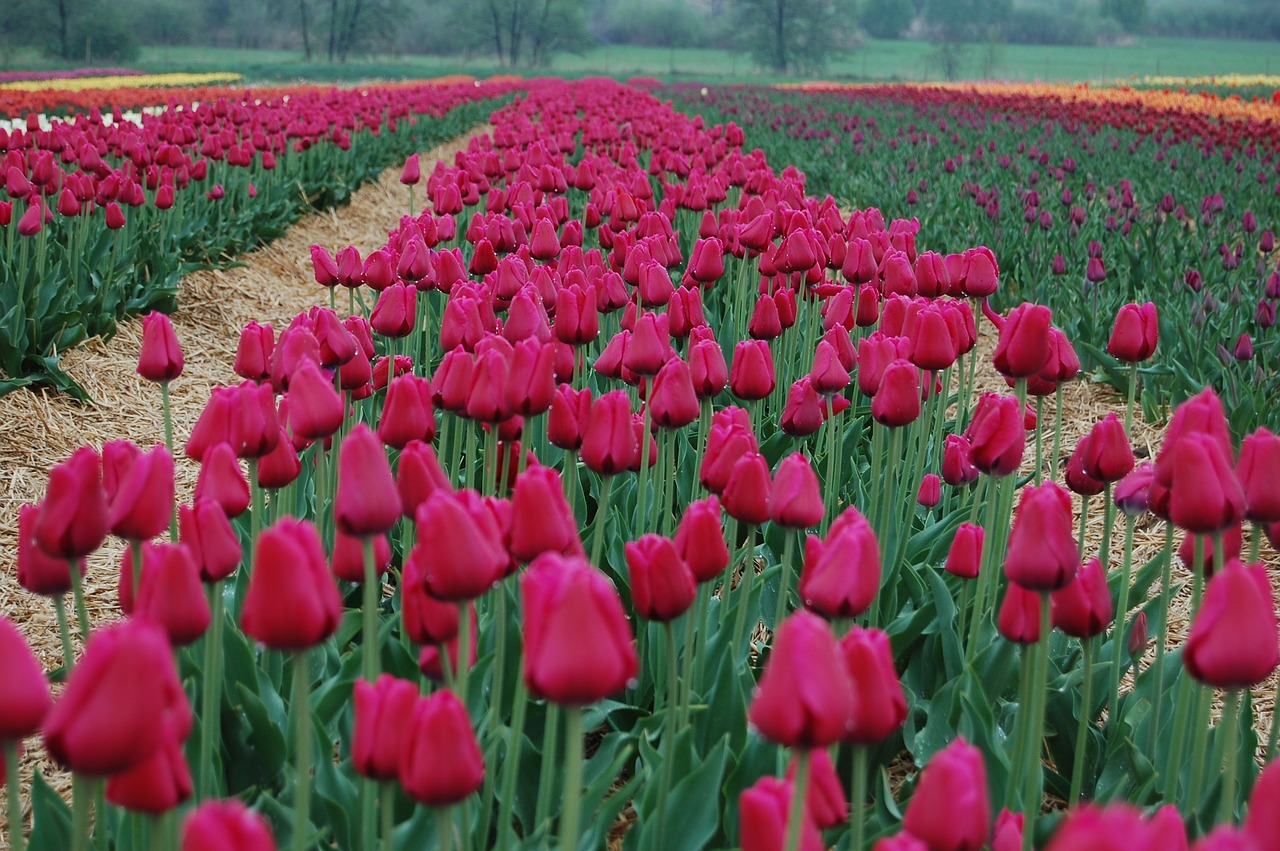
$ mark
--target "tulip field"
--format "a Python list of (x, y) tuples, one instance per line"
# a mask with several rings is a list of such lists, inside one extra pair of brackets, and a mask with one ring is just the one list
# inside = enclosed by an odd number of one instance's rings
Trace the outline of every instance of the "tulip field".
[[(94, 439), (50, 465), (38, 499), (13, 507), (0, 630), (0, 725), (8, 848), (24, 851), (508, 850), (979, 851), (1280, 849), (1275, 669), (1280, 660), (1274, 582), (1280, 536), (1280, 265), (1280, 105), (1272, 101), (1121, 88), (887, 86), (754, 89), (509, 79), (335, 89), (0, 92), (13, 128), (0, 132), (0, 393), (62, 392), (68, 405), (106, 407), (60, 366), (64, 350), (137, 322), (136, 368), (164, 443)], [(375, 248), (318, 243), (296, 256), (314, 300), (288, 322), (259, 317), (240, 328), (231, 381), (214, 387), (185, 426), (172, 398), (201, 357), (170, 318), (193, 268), (228, 268), (312, 210), (337, 207), (390, 166), (397, 175)], [(107, 570), (111, 617), (91, 617), (86, 584)], [(455, 154), (439, 161), (420, 152), (463, 133)], [(52, 611), (58, 636), (35, 634), (36, 614)]]

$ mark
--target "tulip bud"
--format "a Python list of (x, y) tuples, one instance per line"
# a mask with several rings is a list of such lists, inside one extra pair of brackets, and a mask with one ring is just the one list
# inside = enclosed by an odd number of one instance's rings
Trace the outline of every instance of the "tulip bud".
[(582, 446), (584, 433), (590, 420), (592, 405), (592, 393), (589, 387), (576, 392), (569, 384), (561, 384), (556, 387), (547, 421), (548, 440), (554, 445), (568, 451), (575, 451)]
[(856, 698), (835, 639), (827, 623), (814, 614), (801, 610), (791, 615), (778, 626), (774, 644), (749, 710), (749, 722), (766, 739), (788, 747), (825, 747), (840, 741), (850, 732)]
[(678, 553), (671, 539), (655, 534), (646, 534), (624, 546), (633, 600), (637, 614), (646, 619), (660, 622), (671, 621), (683, 614), (692, 604), (696, 595), (695, 577)]
[(308, 649), (334, 633), (341, 615), (341, 600), (327, 564), (318, 534), (311, 523), (286, 517), (261, 533), (256, 545), (249, 584), (241, 614), (241, 627), (246, 635), (273, 649), (298, 651)]
[(524, 678), (531, 694), (560, 704), (587, 705), (622, 690), (635, 676), (639, 666), (632, 635), (620, 600), (610, 581), (581, 558), (567, 558), (547, 552), (534, 561), (520, 579), (523, 610), (525, 647)]
[(356, 681), (354, 688), (354, 720), (352, 740), (352, 764), (358, 774), (375, 780), (386, 781), (396, 779), (402, 753), (410, 746), (409, 737), (419, 693), (418, 684), (383, 674), (374, 682), (362, 679)]
[(815, 525), (821, 521), (825, 511), (819, 483), (807, 457), (800, 453), (794, 453), (781, 460), (769, 496), (769, 519), (780, 526), (801, 529)]
[(915, 791), (908, 803), (903, 825), (907, 832), (923, 840), (930, 849), (948, 849), (952, 851), (977, 851), (987, 843), (991, 829), (985, 766), (981, 752), (960, 737), (933, 756), (920, 774)]
[(773, 360), (768, 344), (762, 340), (740, 341), (736, 347), (729, 382), (731, 391), (739, 398), (750, 401), (764, 399), (772, 393), (776, 385), (776, 379)]
[(698, 583), (711, 582), (718, 578), (730, 562), (722, 524), (720, 502), (714, 495), (705, 499), (692, 502), (687, 507), (677, 529), (675, 543), (678, 552), (692, 572)]
[(1004, 569), (1010, 580), (1031, 591), (1052, 591), (1071, 583), (1079, 566), (1077, 545), (1072, 532), (1072, 508), (1069, 494), (1054, 482), (1046, 482), (1039, 486), (1029, 486), (1023, 489), (1013, 522)]
[(309, 440), (317, 440), (329, 437), (339, 429), (343, 418), (343, 403), (331, 380), (326, 377), (314, 363), (304, 361), (296, 368), (291, 376), (287, 399), (289, 403), (289, 425), (293, 433)]
[(172, 810), (191, 797), (193, 790), (193, 782), (180, 739), (171, 724), (165, 724), (160, 747), (146, 760), (108, 778), (105, 789), (105, 797), (107, 801), (126, 810), (157, 816)]
[(1047, 306), (1025, 303), (1013, 309), (1005, 319), (993, 357), (996, 369), (1003, 375), (1013, 378), (1026, 378), (1037, 374), (1049, 358), (1049, 330), (1051, 322), (1051, 313)]
[(580, 454), (587, 467), (601, 475), (613, 475), (628, 469), (638, 456), (639, 446), (631, 426), (631, 412), (630, 401), (625, 391), (612, 391), (602, 395), (592, 403), (590, 419), (584, 431)]
[(936, 474), (931, 473), (923, 475), (917, 494), (917, 503), (926, 508), (936, 507), (941, 500), (941, 481)]
[(1246, 507), (1245, 515), (1248, 519), (1261, 523), (1280, 521), (1280, 490), (1275, 486), (1280, 480), (1280, 438), (1265, 428), (1260, 427), (1253, 433), (1244, 438), (1236, 468), (1237, 475), (1244, 491)]
[[(37, 545), (35, 529), (40, 510), (39, 506), (27, 504), (20, 507), (18, 521), (17, 576), (19, 586), (32, 593), (47, 596), (52, 596), (69, 593), (72, 589), (70, 570), (67, 559), (50, 557)], [(85, 571), (85, 561), (79, 557), (77, 568), (83, 577)]]
[(193, 497), (194, 501), (207, 499), (218, 505), (228, 518), (239, 516), (249, 507), (250, 489), (230, 444), (220, 443), (207, 450), (203, 456)]
[(1106, 483), (1114, 483), (1126, 476), (1134, 468), (1134, 456), (1122, 422), (1114, 411), (1093, 426), (1081, 459), (1083, 470), (1090, 478)]
[(740, 522), (759, 525), (769, 520), (769, 496), (771, 489), (770, 471), (766, 459), (757, 452), (745, 452), (734, 463), (726, 481), (721, 497), (726, 512)]
[(385, 533), (393, 527), (401, 512), (401, 506), (390, 467), (382, 444), (366, 424), (358, 423), (343, 442), (339, 459), (338, 481), (334, 506), (335, 523), (341, 532), (356, 537), (367, 537)]
[(710, 398), (719, 394), (728, 383), (729, 374), (722, 350), (713, 337), (694, 342), (689, 351), (689, 362), (691, 375), (696, 393), (700, 399)]
[(1150, 302), (1140, 305), (1135, 303), (1123, 305), (1117, 315), (1107, 347), (1108, 353), (1119, 360), (1131, 363), (1146, 361), (1155, 351), (1158, 341), (1158, 318), (1156, 306)]
[(1235, 560), (1231, 560), (1209, 580), (1201, 607), (1188, 634), (1183, 659), (1189, 673), (1199, 681), (1210, 686), (1227, 689), (1249, 688), (1265, 680), (1280, 662), (1280, 647), (1271, 584), (1264, 567), (1260, 565), (1244, 566)]
[(401, 750), (398, 773), (401, 785), (413, 799), (428, 806), (441, 807), (460, 802), (478, 790), (484, 781), (484, 761), (465, 706), (450, 690), (442, 689), (417, 702), (409, 719)]
[(150, 452), (139, 455), (116, 488), (109, 509), (108, 518), (113, 534), (133, 540), (146, 540), (159, 534), (168, 526), (173, 508), (174, 480), (173, 460), (164, 446), (156, 446)]
[[(739, 800), (740, 837), (743, 851), (776, 851), (786, 846), (790, 807), (794, 794), (792, 782), (765, 775), (752, 786), (741, 793)], [(824, 844), (811, 808), (807, 805), (802, 817), (799, 851), (822, 851)]]
[(1036, 644), (1040, 639), (1040, 626), (1041, 602), (1039, 593), (1025, 588), (1015, 582), (1010, 582), (998, 613), (997, 622), (998, 632), (1008, 641), (1024, 644)]
[(811, 534), (806, 540), (804, 560), (799, 586), (799, 593), (805, 607), (828, 618), (848, 618), (857, 616), (869, 607), (879, 588), (881, 573), (880, 551), (876, 537), (865, 517), (853, 507), (849, 507), (834, 521), (824, 541)]
[(143, 317), (143, 336), (137, 368), (137, 373), (147, 380), (162, 383), (171, 381), (181, 375), (184, 365), (184, 357), (169, 317), (163, 314), (153, 311)]
[(530, 466), (516, 480), (511, 499), (511, 523), (509, 549), (512, 556), (520, 562), (529, 562), (544, 552), (555, 552), (567, 555), (582, 555), (583, 551), (576, 521), (565, 497), (560, 474), (550, 467)]
[(919, 417), (921, 410), (921, 392), (918, 368), (905, 360), (895, 360), (886, 367), (872, 399), (872, 414), (875, 420), (883, 425), (894, 428), (909, 424)]
[(1051, 593), (1052, 624), (1067, 634), (1083, 640), (1101, 634), (1113, 619), (1113, 607), (1106, 579), (1106, 572), (1097, 558), (1091, 558), (1077, 573), (1073, 581)]
[(109, 529), (108, 510), (101, 478), (101, 461), (96, 451), (87, 446), (75, 451), (69, 459), (56, 466), (50, 472), (45, 496), (35, 523), (34, 533), (37, 545), (47, 556), (68, 560), (82, 558), (97, 549), (104, 540)]
[(672, 357), (661, 369), (654, 380), (647, 402), (652, 421), (658, 428), (682, 428), (698, 419), (700, 409), (689, 365), (677, 357)]
[(181, 851), (266, 851), (277, 851), (268, 823), (261, 815), (248, 809), (236, 799), (226, 800), (209, 800), (191, 812), (184, 821)]
[(239, 564), (242, 556), (241, 546), (227, 516), (217, 503), (209, 499), (197, 498), (192, 506), (179, 506), (179, 539), (186, 547), (199, 571), (202, 580), (208, 582), (220, 581), (231, 575)]
[(963, 579), (973, 579), (978, 576), (981, 564), (984, 538), (984, 528), (968, 523), (962, 523), (958, 528), (949, 551), (945, 566), (946, 571)]
[(840, 651), (856, 698), (851, 727), (843, 741), (865, 746), (878, 743), (902, 726), (907, 714), (906, 700), (894, 665), (888, 635), (881, 630), (864, 628), (854, 625), (840, 642)]
[(1026, 436), (1022, 421), (1022, 411), (1016, 397), (988, 393), (981, 396), (972, 420), (965, 434), (971, 445), (971, 458), (974, 465), (980, 471), (993, 476), (1005, 476), (1017, 470), (1021, 462)]
[(0, 614), (0, 661), (0, 680), (5, 686), (0, 696), (0, 742), (7, 744), (22, 739), (35, 733), (52, 706), (50, 688), (41, 665), (14, 624)]

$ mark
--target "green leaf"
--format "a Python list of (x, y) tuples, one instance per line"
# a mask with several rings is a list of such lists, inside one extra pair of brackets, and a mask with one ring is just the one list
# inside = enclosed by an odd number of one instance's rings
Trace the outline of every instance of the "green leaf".
[(71, 847), (72, 818), (70, 809), (60, 796), (47, 784), (41, 772), (36, 771), (33, 777), (31, 788), (32, 828), (27, 847), (32, 851), (64, 851)]

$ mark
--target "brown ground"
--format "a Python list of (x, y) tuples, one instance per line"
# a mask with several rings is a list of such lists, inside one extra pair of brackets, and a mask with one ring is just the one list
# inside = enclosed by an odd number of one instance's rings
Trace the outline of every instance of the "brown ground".
[[(46, 667), (59, 667), (62, 655), (51, 602), (23, 592), (15, 580), (17, 506), (41, 499), (48, 470), (82, 444), (125, 438), (144, 446), (163, 441), (158, 388), (139, 378), (134, 371), (141, 335), (141, 322), (129, 320), (109, 344), (95, 339), (62, 359), (67, 372), (85, 387), (95, 402), (84, 406), (58, 394), (15, 392), (0, 398), (0, 420), (7, 435), (0, 443), (0, 612), (18, 624)], [(171, 317), (188, 362), (183, 376), (172, 384), (175, 434), (186, 436), (214, 386), (238, 380), (231, 369), (240, 328), (251, 319), (271, 321), (279, 331), (296, 313), (327, 299), (312, 277), (308, 246), (320, 243), (331, 250), (352, 243), (365, 253), (385, 244), (387, 232), (405, 209), (405, 188), (398, 183), (399, 167), (387, 170), (378, 182), (357, 190), (349, 207), (307, 216), (274, 243), (242, 258), (244, 267), (196, 273), (183, 281), (179, 310)], [(1110, 410), (1123, 414), (1125, 402), (1108, 386), (1080, 380), (1066, 388), (1062, 465), (1079, 437)], [(113, 541), (91, 559), (86, 583), (91, 617), (98, 623), (115, 618), (116, 563), (121, 549)], [(1143, 521), (1136, 531), (1135, 565), (1142, 565), (1164, 543), (1161, 523)], [(979, 346), (984, 355), (979, 368), (979, 389), (1008, 390), (989, 364), (995, 336), (985, 319)], [(37, 739), (31, 739), (23, 768), (24, 785), (37, 764), (56, 789), (69, 783), (48, 761)], [(1263, 741), (1269, 728), (1275, 692), (1275, 677), (1255, 691), (1255, 713)], [(1141, 456), (1154, 456), (1163, 428), (1137, 421), (1133, 440)], [(1170, 628), (1177, 644), (1185, 635), (1188, 624), (1188, 594), (1175, 601)], [(196, 466), (180, 457), (177, 466), (179, 497), (187, 498), (195, 482)], [(471, 133), (424, 154), (424, 172), (438, 158), (451, 158)], [(1101, 511), (1093, 511), (1086, 552), (1096, 552), (1102, 534)], [(1271, 572), (1280, 571), (1280, 558), (1264, 546)], [(1053, 423), (1053, 398), (1044, 407), (1045, 424)], [(0, 798), (0, 829), (8, 836), (3, 802)], [(1122, 523), (1118, 523), (1113, 553), (1122, 546)], [(1179, 564), (1174, 571), (1179, 581), (1190, 578)], [(1029, 445), (1025, 470), (1031, 470), (1033, 456)]]

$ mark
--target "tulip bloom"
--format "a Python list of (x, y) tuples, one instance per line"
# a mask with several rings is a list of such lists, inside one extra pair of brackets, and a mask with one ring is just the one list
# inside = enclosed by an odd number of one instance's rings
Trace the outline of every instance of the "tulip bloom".
[(833, 522), (825, 541), (811, 534), (806, 540), (803, 566), (799, 584), (799, 595), (805, 607), (827, 618), (848, 618), (857, 616), (869, 607), (879, 589), (881, 574), (881, 557), (876, 537), (865, 517), (854, 507), (849, 507)]
[(769, 507), (769, 496), (771, 491), (770, 474), (767, 460), (759, 452), (745, 452), (735, 462), (720, 495), (726, 512), (742, 523), (758, 525), (770, 520)]
[(194, 503), (206, 499), (214, 502), (230, 519), (238, 516), (248, 509), (250, 502), (250, 488), (230, 444), (220, 443), (206, 451), (202, 459), (193, 498)]
[(685, 612), (693, 603), (696, 593), (695, 577), (678, 553), (674, 544), (669, 538), (654, 534), (645, 534), (636, 541), (628, 542), (624, 547), (634, 605), (638, 614), (649, 620), (664, 622), (673, 620)]
[(4, 616), (0, 615), (0, 682), (6, 684), (0, 696), (0, 744), (6, 745), (36, 733), (52, 706), (50, 688), (41, 665), (17, 628)]
[(417, 702), (408, 721), (398, 768), (400, 783), (410, 796), (420, 803), (435, 807), (447, 806), (464, 800), (479, 789), (483, 782), (485, 768), (481, 752), (465, 706), (450, 690), (443, 689)]
[(801, 610), (791, 615), (778, 626), (775, 642), (749, 710), (748, 718), (752, 726), (765, 738), (784, 746), (805, 748), (826, 747), (843, 739), (850, 731), (856, 706), (856, 698), (839, 652), (836, 640), (827, 623), (814, 614)]
[(1046, 482), (1039, 486), (1029, 486), (1023, 489), (1010, 534), (1004, 571), (1010, 580), (1029, 590), (1038, 591), (1053, 591), (1071, 583), (1079, 566), (1078, 548), (1072, 532), (1072, 513), (1070, 495), (1054, 482)]
[(1012, 378), (1026, 378), (1037, 375), (1049, 357), (1049, 330), (1051, 323), (1051, 312), (1047, 306), (1024, 303), (1011, 311), (1005, 319), (993, 357), (996, 369), (1003, 375)]
[(625, 391), (606, 392), (592, 403), (590, 419), (584, 432), (581, 453), (582, 458), (587, 467), (601, 475), (613, 475), (628, 469), (639, 454), (639, 445), (631, 425), (631, 412), (630, 401)]
[(1106, 483), (1117, 482), (1132, 471), (1135, 462), (1134, 455), (1120, 418), (1113, 412), (1093, 426), (1081, 459), (1083, 470), (1090, 478)]
[(1237, 475), (1244, 491), (1245, 499), (1245, 516), (1256, 523), (1268, 523), (1280, 520), (1280, 488), (1276, 487), (1280, 479), (1280, 437), (1262, 427), (1244, 438), (1236, 468)]
[(525, 648), (524, 677), (531, 694), (557, 703), (578, 706), (593, 703), (622, 690), (638, 672), (638, 660), (630, 628), (617, 593), (608, 579), (583, 560), (547, 553), (538, 557), (521, 577)]
[(1176, 525), (1186, 530), (1202, 534), (1217, 532), (1239, 522), (1245, 511), (1245, 496), (1231, 464), (1229, 448), (1209, 433), (1184, 433), (1166, 437), (1166, 442), (1173, 441), (1172, 446), (1162, 450), (1157, 459), (1155, 482), (1161, 491), (1158, 495), (1153, 488), (1153, 508), (1157, 508)]
[(714, 338), (699, 339), (691, 345), (689, 352), (690, 371), (696, 393), (700, 399), (712, 398), (720, 393), (729, 382), (729, 373), (722, 349)]
[(193, 792), (192, 776), (179, 737), (170, 724), (165, 724), (161, 746), (148, 759), (120, 773), (114, 774), (106, 781), (105, 796), (107, 801), (126, 810), (157, 816), (172, 810), (190, 798)]
[(719, 500), (713, 495), (689, 504), (677, 528), (675, 543), (678, 552), (699, 583), (711, 582), (718, 578), (729, 563), (729, 551), (725, 541)]
[(1009, 582), (997, 616), (997, 627), (1002, 637), (1011, 642), (1023, 644), (1036, 644), (1040, 639), (1041, 600), (1039, 592), (1029, 590), (1014, 582)]
[(1109, 354), (1122, 361), (1135, 364), (1149, 359), (1156, 349), (1158, 342), (1158, 318), (1157, 309), (1154, 303), (1148, 302), (1141, 305), (1134, 303), (1123, 305), (1118, 313), (1106, 348)]
[(1073, 581), (1051, 593), (1051, 609), (1052, 625), (1067, 634), (1083, 640), (1101, 634), (1113, 620), (1114, 612), (1105, 571), (1096, 557), (1089, 560), (1077, 573)]
[(390, 467), (382, 444), (366, 424), (360, 423), (355, 426), (342, 444), (339, 461), (337, 490), (334, 505), (334, 516), (337, 527), (341, 532), (354, 537), (368, 537), (389, 532), (401, 515), (401, 506)]
[(807, 457), (800, 453), (794, 453), (781, 460), (769, 496), (769, 519), (780, 526), (801, 529), (815, 525), (821, 521), (825, 511), (819, 483)]
[(977, 479), (979, 472), (972, 462), (972, 449), (967, 439), (963, 435), (950, 434), (945, 437), (942, 467), (942, 479), (949, 485), (956, 487), (969, 484)]
[(741, 399), (752, 401), (764, 399), (772, 393), (776, 385), (776, 379), (773, 360), (768, 344), (762, 340), (739, 341), (736, 347), (729, 382), (730, 388), (734, 395)]
[(1189, 673), (1202, 683), (1224, 689), (1249, 688), (1264, 681), (1280, 662), (1280, 647), (1271, 585), (1263, 565), (1244, 566), (1232, 559), (1209, 580), (1202, 604), (1187, 638), (1183, 659)]
[(159, 383), (166, 383), (180, 376), (184, 367), (184, 356), (169, 317), (161, 313), (153, 311), (143, 317), (143, 336), (137, 368), (137, 373), (147, 380)]
[[(27, 504), (19, 507), (17, 555), (17, 579), (20, 587), (32, 593), (47, 596), (54, 596), (69, 593), (72, 589), (71, 575), (67, 559), (50, 557), (36, 544), (35, 527), (40, 510), (39, 506)], [(77, 558), (77, 568), (83, 578), (85, 571), (85, 561)]]
[(994, 476), (1004, 476), (1013, 473), (1020, 466), (1026, 438), (1026, 433), (1023, 424), (1023, 413), (1016, 397), (988, 393), (980, 397), (973, 419), (965, 434), (966, 439), (970, 442), (972, 462), (979, 471)]
[(50, 470), (46, 494), (37, 517), (34, 531), (37, 544), (43, 552), (49, 556), (66, 560), (81, 558), (95, 551), (104, 541), (109, 529), (107, 502), (102, 486), (100, 457), (92, 447), (85, 446), (75, 451), (71, 458)]
[(377, 428), (378, 437), (387, 445), (401, 450), (414, 439), (430, 443), (436, 435), (437, 427), (432, 401), (432, 390), (429, 380), (407, 372), (391, 380), (387, 386), (387, 393)]
[(903, 825), (907, 832), (923, 840), (931, 851), (978, 851), (989, 841), (991, 826), (985, 767), (981, 751), (965, 742), (963, 738), (957, 738), (943, 750), (936, 753), (921, 773), (914, 793), (908, 803)]
[(567, 451), (577, 451), (582, 445), (583, 437), (590, 419), (592, 407), (592, 391), (588, 387), (576, 392), (569, 384), (561, 384), (556, 387), (547, 419), (547, 429), (548, 439), (551, 444)]
[(140, 571), (137, 598), (130, 601), (130, 614), (137, 619), (146, 619), (160, 625), (173, 646), (187, 646), (204, 634), (211, 621), (208, 601), (202, 587), (199, 569), (189, 549), (183, 544), (146, 544), (142, 548), (142, 565), (131, 564), (127, 578), (131, 585), (133, 571)]
[(91, 636), (60, 697), (44, 722), (43, 735), (50, 754), (61, 764), (76, 772), (94, 776), (120, 773), (147, 760), (162, 747), (167, 724), (180, 740), (185, 739), (191, 728), (191, 711), (175, 669), (170, 647), (161, 628), (149, 622), (138, 619), (98, 629)]
[(161, 533), (168, 525), (173, 511), (174, 493), (174, 466), (172, 457), (164, 446), (157, 445), (149, 452), (139, 456), (117, 489), (109, 509), (108, 520), (114, 534), (132, 540), (147, 540)]
[(310, 440), (318, 440), (329, 437), (337, 431), (343, 421), (343, 400), (334, 387), (332, 379), (326, 376), (314, 362), (304, 361), (291, 374), (287, 398), (289, 405), (289, 426), (294, 434)]
[(658, 428), (682, 428), (698, 419), (700, 409), (689, 366), (678, 357), (672, 357), (661, 369), (654, 380), (647, 401), (652, 421)]
[(520, 562), (529, 562), (544, 552), (556, 552), (568, 555), (581, 555), (583, 551), (575, 518), (567, 502), (559, 473), (550, 467), (530, 466), (516, 480), (511, 499), (511, 524), (508, 547), (512, 556)]
[(242, 556), (241, 546), (227, 516), (216, 502), (208, 499), (197, 499), (193, 506), (179, 506), (179, 540), (188, 549), (203, 581), (214, 582), (224, 579), (231, 575), (239, 564)]
[(286, 517), (261, 533), (256, 546), (252, 570), (241, 616), (241, 626), (246, 635), (273, 649), (297, 651), (305, 650), (329, 637), (337, 628), (342, 606), (337, 587), (329, 570), (318, 534), (309, 522)]
[[(789, 781), (765, 775), (751, 787), (743, 791), (739, 798), (740, 837), (743, 851), (777, 851), (785, 847), (791, 802), (794, 797), (793, 784)], [(811, 808), (806, 805), (802, 820), (799, 851), (822, 851), (824, 844)]]
[(908, 361), (899, 359), (892, 362), (885, 368), (872, 399), (872, 414), (875, 420), (883, 425), (893, 428), (905, 426), (919, 417), (921, 410), (921, 394), (919, 370)]
[(354, 720), (352, 742), (352, 762), (356, 772), (362, 776), (381, 781), (397, 779), (401, 754), (411, 745), (408, 739), (419, 694), (419, 686), (415, 683), (382, 673), (374, 683), (364, 679), (357, 680), (354, 687)]
[(984, 528), (968, 523), (961, 523), (957, 530), (945, 563), (945, 570), (953, 575), (965, 579), (974, 579), (979, 575), (984, 539)]
[(494, 516), (475, 491), (454, 491), (436, 490), (418, 509), (416, 518), (418, 547), (424, 551), (424, 578), (428, 589), (435, 597), (456, 602), (473, 599), (481, 595), (501, 579), (509, 563), (509, 557), (501, 544), (503, 537)]
[(894, 665), (888, 635), (880, 630), (855, 626), (841, 639), (839, 647), (856, 698), (851, 727), (843, 741), (861, 745), (870, 745), (880, 742), (902, 726), (907, 714), (906, 700)]

